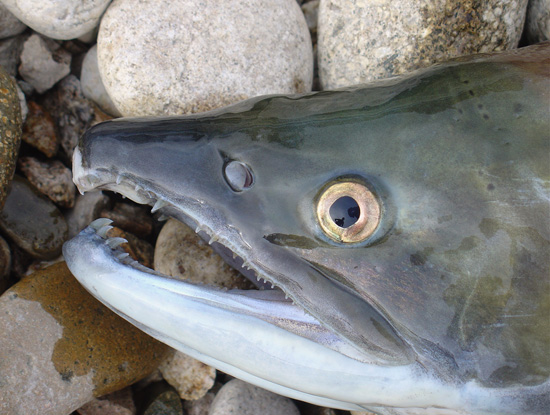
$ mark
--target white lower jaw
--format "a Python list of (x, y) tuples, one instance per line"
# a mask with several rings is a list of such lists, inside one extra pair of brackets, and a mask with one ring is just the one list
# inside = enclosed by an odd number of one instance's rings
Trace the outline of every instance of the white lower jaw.
[[(94, 296), (116, 312), (157, 339), (185, 353), (236, 377), (283, 395), (324, 406), (353, 410), (384, 406), (410, 409), (395, 413), (414, 413), (413, 409), (434, 406), (441, 408), (460, 408), (461, 393), (459, 389), (433, 378), (418, 365), (386, 367), (360, 362), (310, 340), (278, 327), (250, 314), (250, 309), (266, 307), (265, 300), (252, 298), (241, 302), (238, 294), (197, 286), (156, 274), (150, 270), (131, 267), (116, 259), (108, 245), (90, 227), (64, 246), (64, 254), (72, 273)], [(451, 409), (444, 414), (458, 414), (462, 412)]]

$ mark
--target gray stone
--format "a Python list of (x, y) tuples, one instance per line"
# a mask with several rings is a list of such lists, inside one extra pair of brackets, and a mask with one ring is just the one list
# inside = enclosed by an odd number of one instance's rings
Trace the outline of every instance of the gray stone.
[(135, 415), (137, 411), (133, 399), (131, 387), (127, 387), (119, 391), (94, 399), (83, 406), (76, 411), (78, 415)]
[(87, 192), (83, 195), (79, 195), (77, 196), (74, 208), (68, 212), (66, 218), (69, 230), (68, 233), (68, 239), (72, 238), (94, 220), (100, 217), (101, 212), (109, 203), (109, 198), (100, 191), (94, 191), (90, 192)]
[(76, 187), (72, 181), (72, 175), (71, 170), (66, 167), (58, 160), (39, 161), (38, 159), (31, 157), (21, 157), (18, 161), (19, 169), (36, 188), (58, 205), (67, 208), (74, 207)]
[(195, 400), (189, 401), (191, 400), (185, 400), (183, 403), (184, 410), (186, 415), (209, 415), (210, 408), (213, 401), (215, 397), (215, 393), (211, 392), (207, 392), (202, 398)]
[(61, 213), (49, 199), (42, 195), (26, 180), (16, 175), (11, 183), (4, 207), (0, 214), (0, 229), (19, 247), (35, 258), (42, 259), (51, 259), (60, 255), (62, 245), (67, 239), (68, 231), (67, 224)]
[(16, 76), (17, 72), (17, 67), (19, 63), (20, 54), (23, 48), (24, 41), (26, 37), (25, 35), (22, 35), (0, 40), (0, 65), (12, 76)]
[(249, 97), (265, 94), (307, 92), (311, 87), (313, 65), (310, 35), (303, 15), (295, 0), (228, 0), (221, 2), (191, 2), (183, 0), (120, 0), (112, 4), (103, 17), (98, 36), (98, 63), (102, 79), (109, 94), (118, 109), (124, 116), (155, 115), (170, 115), (204, 111), (230, 104)]
[(548, 40), (550, 40), (550, 0), (529, 0), (526, 23), (526, 31), (528, 39), (531, 43), (536, 43)]
[(54, 84), (70, 73), (71, 55), (52, 40), (46, 39), (37, 34), (33, 34), (25, 41), (21, 55), (21, 63), (19, 67), (19, 72), (23, 79), (32, 85), (38, 93), (42, 93), (51, 88)]
[(81, 82), (82, 90), (85, 96), (93, 101), (105, 112), (116, 117), (121, 117), (120, 113), (112, 101), (106, 90), (100, 75), (97, 60), (97, 45), (94, 45), (88, 52), (85, 57), (82, 65)]
[(0, 39), (2, 39), (17, 35), (21, 33), (25, 30), (27, 26), (18, 19), (0, 2)]
[(176, 391), (164, 384), (152, 385), (154, 387), (149, 390), (152, 394), (148, 397), (152, 400), (146, 405), (143, 415), (182, 415), (183, 412), (182, 403)]
[(408, 1), (379, 0), (374, 2), (351, 0), (326, 0), (320, 3), (318, 26), (318, 49), (320, 78), (324, 89), (336, 88), (388, 77), (423, 67), (461, 55), (516, 48), (521, 35), (528, 0), (489, 0), (481, 2), (465, 2), (461, 0), (439, 1), (428, 0)]
[(230, 381), (222, 387), (216, 396), (211, 406), (209, 415), (227, 415), (231, 414), (248, 415), (278, 415), (282, 414), (289, 415), (299, 415), (300, 413), (294, 403), (289, 399), (236, 379)]
[(18, 0), (2, 0), (5, 7), (11, 11), (17, 18), (36, 31), (51, 38), (58, 39), (71, 39), (76, 38), (88, 32), (98, 25), (101, 16), (109, 4), (111, 0), (42, 0), (38, 1)]

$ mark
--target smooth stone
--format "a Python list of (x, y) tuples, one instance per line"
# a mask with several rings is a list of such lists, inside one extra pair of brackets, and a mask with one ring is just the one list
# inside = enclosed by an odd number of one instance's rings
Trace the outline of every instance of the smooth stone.
[(26, 180), (16, 175), (12, 181), (4, 207), (0, 214), (0, 228), (16, 245), (35, 258), (42, 259), (51, 259), (60, 255), (62, 244), (67, 240), (68, 226), (62, 214), (50, 200), (41, 194)]
[(304, 15), (310, 33), (316, 33), (317, 29), (318, 16), (318, 12), (320, 0), (313, 0), (301, 5), (301, 9)]
[(62, 262), (27, 277), (5, 292), (0, 298), (0, 349), (2, 353), (0, 361), (0, 397), (0, 414), (50, 415), (65, 415), (77, 409), (93, 398), (121, 389), (147, 375), (165, 358), (168, 348), (145, 334), (106, 308), (84, 290)]
[(205, 111), (220, 107), (251, 97), (264, 94), (308, 92), (311, 88), (313, 64), (310, 35), (303, 14), (295, 0), (228, 0), (221, 2), (191, 2), (183, 0), (119, 0), (110, 6), (103, 17), (98, 36), (98, 65), (105, 87), (116, 106), (124, 116), (157, 115), (171, 115)]
[(150, 236), (153, 230), (154, 225), (152, 216), (150, 214), (147, 207), (140, 205), (117, 202), (112, 209), (104, 209), (99, 216), (110, 219), (114, 222), (113, 225), (119, 227), (140, 237), (144, 238)]
[(320, 3), (318, 27), (318, 55), (320, 79), (324, 89), (338, 88), (397, 75), (458, 56), (516, 48), (521, 35), (528, 0), (488, 0), (481, 2), (468, 2), (453, 0), (444, 2), (429, 0), (405, 1), (380, 0), (373, 2), (350, 0), (325, 0)]
[(101, 397), (99, 398), (95, 398), (81, 407), (76, 411), (78, 415), (135, 415), (137, 411), (135, 405), (131, 388), (128, 387), (123, 389)]
[(0, 66), (4, 68), (5, 71), (13, 77), (17, 76), (17, 69), (19, 62), (21, 53), (26, 36), (25, 35), (21, 35), (0, 40)]
[(18, 161), (18, 165), (20, 170), (27, 178), (41, 193), (45, 195), (58, 205), (65, 208), (70, 208), (74, 206), (76, 188), (72, 180), (72, 175), (71, 170), (66, 167), (58, 160), (39, 161), (38, 159), (31, 157), (21, 157)]
[(9, 284), (9, 276), (11, 269), (11, 251), (9, 246), (7, 242), (0, 236), (0, 295), (8, 288)]
[(111, 0), (42, 0), (38, 1), (18, 0), (2, 0), (4, 6), (10, 10), (17, 18), (36, 31), (51, 38), (64, 40), (73, 39), (85, 34), (97, 26), (101, 17)]
[(90, 224), (94, 220), (100, 217), (100, 212), (108, 206), (110, 201), (109, 198), (100, 191), (94, 191), (90, 192), (87, 192), (83, 195), (77, 195), (74, 208), (66, 214), (66, 218), (68, 225), (68, 239), (70, 239), (77, 235), (80, 231)]
[(0, 66), (0, 211), (4, 205), (8, 190), (8, 186), (12, 179), (15, 169), (16, 161), (20, 145), (22, 124), (21, 113), (21, 108), (17, 91), (16, 84), (7, 72)]
[(27, 27), (24, 23), (23, 23), (14, 15), (0, 2), (0, 39), (3, 39), (17, 35), (23, 32)]
[(217, 394), (211, 406), (209, 415), (226, 415), (230, 414), (249, 415), (300, 415), (296, 405), (288, 398), (273, 393), (242, 381), (238, 379), (233, 379), (224, 385)]
[(191, 400), (185, 400), (183, 403), (184, 410), (186, 415), (209, 415), (210, 408), (213, 401), (215, 397), (215, 393), (211, 391), (205, 394), (202, 398), (195, 400), (189, 401)]
[(59, 139), (56, 131), (55, 122), (50, 113), (41, 105), (34, 101), (27, 102), (28, 112), (27, 117), (23, 125), (22, 140), (34, 147), (50, 158), (56, 155), (59, 145)]
[(159, 367), (164, 379), (177, 391), (181, 399), (190, 400), (194, 400), (202, 398), (213, 387), (216, 376), (216, 370), (213, 368), (178, 351), (165, 360)]
[(121, 117), (120, 113), (114, 104), (106, 90), (100, 75), (97, 58), (97, 45), (94, 45), (87, 53), (82, 64), (81, 78), (81, 83), (83, 94), (89, 99), (95, 102), (102, 110), (111, 115), (117, 117)]
[(160, 232), (155, 246), (154, 269), (166, 275), (196, 283), (201, 283), (229, 289), (234, 288), (246, 289), (253, 288), (252, 283), (245, 278), (238, 272), (225, 263), (222, 258), (189, 227), (175, 219), (169, 219)]
[(544, 41), (550, 40), (550, 0), (530, 0), (527, 11), (526, 28), (527, 39), (532, 43), (536, 43)]
[(90, 101), (83, 95), (80, 82), (77, 77), (73, 75), (69, 75), (59, 82), (53, 90), (49, 91), (46, 97), (45, 104), (56, 122), (60, 137), (61, 146), (70, 159), (81, 135), (92, 125), (94, 118), (94, 109)]
[(49, 89), (57, 82), (70, 73), (71, 54), (54, 41), (50, 39), (46, 39), (37, 34), (32, 34), (24, 43), (21, 55), (21, 63), (19, 66), (19, 72), (22, 78), (33, 86), (38, 93), (43, 93)]
[(148, 397), (149, 403), (145, 405), (145, 409), (142, 415), (182, 415), (183, 413), (182, 403), (176, 391), (172, 388), (163, 383), (151, 385), (147, 390), (150, 394)]

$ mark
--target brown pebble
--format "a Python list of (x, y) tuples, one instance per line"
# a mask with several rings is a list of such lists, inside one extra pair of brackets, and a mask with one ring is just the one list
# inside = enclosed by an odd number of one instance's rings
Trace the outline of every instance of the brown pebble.
[(59, 146), (59, 142), (54, 121), (50, 113), (39, 104), (33, 101), (29, 101), (27, 104), (28, 108), (28, 114), (23, 127), (22, 137), (23, 141), (36, 148), (48, 157), (52, 157), (56, 155)]

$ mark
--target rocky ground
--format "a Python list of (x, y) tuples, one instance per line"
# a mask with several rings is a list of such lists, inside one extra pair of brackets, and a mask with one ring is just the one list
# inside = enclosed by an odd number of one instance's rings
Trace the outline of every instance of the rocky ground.
[(173, 219), (161, 224), (148, 210), (116, 195), (98, 192), (78, 196), (71, 175), (71, 155), (80, 135), (93, 124), (120, 116), (168, 115), (207, 111), (253, 96), (277, 93), (298, 93), (335, 88), (392, 76), (460, 55), (508, 49), (550, 39), (550, 0), (486, 0), (481, 7), (465, 1), (447, 1), (445, 6), (431, 0), (362, 2), (357, 0), (227, 0), (223, 2), (182, 0), (75, 0), (30, 2), (19, 0), (0, 0), (0, 219), (0, 413), (13, 414), (165, 414), (216, 415), (233, 413), (325, 415), (343, 413), (280, 397), (230, 377), (174, 351), (143, 334), (91, 298), (73, 279), (60, 257), (62, 244), (97, 217), (111, 218), (116, 226), (111, 232), (128, 240), (127, 251), (137, 260), (164, 273), (227, 287), (247, 287), (249, 282), (222, 262), (190, 231)]

